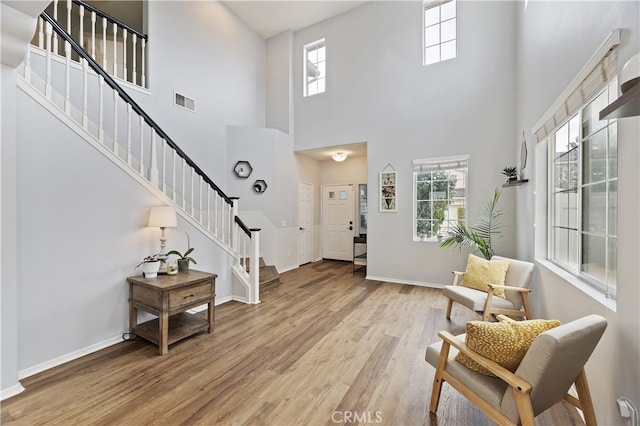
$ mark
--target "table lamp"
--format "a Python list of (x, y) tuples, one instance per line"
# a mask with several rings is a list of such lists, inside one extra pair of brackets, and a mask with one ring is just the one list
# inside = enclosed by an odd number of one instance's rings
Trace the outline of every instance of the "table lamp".
[(166, 260), (166, 238), (165, 229), (168, 227), (177, 227), (177, 218), (175, 209), (171, 207), (162, 206), (164, 207), (152, 207), (150, 211), (148, 225), (150, 227), (158, 227), (161, 229), (160, 248), (159, 256), (162, 260)]

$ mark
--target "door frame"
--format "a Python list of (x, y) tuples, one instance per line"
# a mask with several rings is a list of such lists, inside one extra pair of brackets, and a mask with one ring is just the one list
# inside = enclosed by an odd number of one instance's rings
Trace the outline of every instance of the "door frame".
[(353, 225), (352, 232), (352, 236), (356, 236), (356, 213), (355, 208), (357, 204), (355, 199), (357, 194), (356, 195), (356, 190), (357, 184), (349, 183), (335, 183), (331, 184), (324, 184), (320, 185), (320, 213), (321, 217), (320, 238), (320, 253), (322, 260), (324, 257), (324, 247), (325, 219), (324, 192), (325, 188), (332, 187), (345, 187), (343, 186), (351, 187), (352, 193), (352, 197), (353, 207), (351, 211)]
[[(311, 204), (309, 214), (311, 224), (310, 235), (310, 258), (309, 263), (314, 262), (314, 235), (315, 231), (314, 226), (314, 184), (310, 182), (298, 181), (298, 227), (301, 228), (300, 217), (300, 196), (301, 198), (300, 187), (302, 185), (308, 185), (311, 190)], [(300, 266), (301, 253), (302, 247), (300, 247), (300, 240), (298, 235), (297, 241), (298, 249), (297, 257), (298, 261), (298, 266)]]

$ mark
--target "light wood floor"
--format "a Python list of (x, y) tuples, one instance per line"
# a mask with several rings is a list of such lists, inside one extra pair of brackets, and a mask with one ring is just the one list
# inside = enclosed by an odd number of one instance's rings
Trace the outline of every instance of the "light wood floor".
[[(362, 423), (392, 425), (492, 425), (483, 414), (445, 384), (437, 417), (429, 414), (427, 405), (434, 369), (424, 361), (424, 350), (442, 328), (459, 334), (467, 320), (480, 318), (464, 308), (455, 305), (451, 322), (445, 319), (445, 301), (439, 290), (365, 280), (362, 273), (352, 274), (351, 263), (322, 261), (282, 274), (280, 286), (263, 296), (260, 305), (229, 303), (216, 307), (216, 325), (213, 334), (201, 334), (171, 346), (167, 356), (158, 356), (156, 347), (143, 341), (124, 342), (23, 380), (24, 393), (2, 402), (1, 425), (127, 425), (228, 424), (267, 425), (328, 425)], [(569, 425), (581, 423), (575, 411), (563, 402), (536, 418), (539, 425)]]

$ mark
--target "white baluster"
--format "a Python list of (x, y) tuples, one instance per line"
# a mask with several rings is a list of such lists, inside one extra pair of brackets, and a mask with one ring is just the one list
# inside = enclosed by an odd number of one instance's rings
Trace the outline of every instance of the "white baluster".
[(27, 49), (27, 53), (25, 59), (25, 64), (23, 76), (26, 82), (29, 83), (31, 82), (31, 47)]
[(44, 20), (40, 17), (38, 17), (38, 47), (42, 49), (44, 48), (44, 33), (43, 29), (44, 25)]
[(67, 115), (70, 115), (70, 73), (71, 51), (71, 47), (69, 42), (65, 40), (64, 44), (65, 58), (65, 93), (64, 110)]
[[(80, 46), (82, 46), (86, 51), (86, 47), (84, 41), (84, 17), (85, 9), (83, 5), (80, 5), (79, 12), (79, 38)], [(83, 60), (82, 58), (81, 61)]]
[(132, 82), (134, 85), (137, 84), (137, 65), (136, 60), (137, 50), (136, 46), (137, 42), (137, 35), (134, 33), (132, 36), (132, 51), (133, 55), (132, 60)]
[(45, 96), (50, 100), (52, 95), (51, 80), (51, 68), (52, 32), (52, 28), (51, 24), (47, 21), (45, 30), (46, 36), (46, 57), (45, 80)]
[(118, 103), (119, 95), (117, 91), (113, 89), (113, 151), (116, 156), (118, 156)]
[(173, 151), (172, 158), (172, 199), (175, 203), (176, 201), (176, 162), (177, 154), (176, 150), (171, 150)]
[(126, 29), (123, 29), (123, 74), (122, 76), (123, 80), (128, 81), (127, 66), (127, 34), (128, 34)]
[(132, 157), (131, 148), (131, 114), (132, 108), (131, 104), (127, 103), (127, 149), (126, 160), (128, 165), (131, 166)]
[(102, 22), (102, 46), (103, 44), (102, 53), (103, 57), (102, 64), (102, 68), (106, 70), (107, 66), (106, 56), (107, 56), (106, 34), (107, 28), (107, 19), (103, 17)]
[(191, 215), (194, 216), (194, 174), (195, 172), (193, 168), (191, 168), (190, 185), (191, 190), (190, 209)]
[[(53, 32), (53, 53), (57, 55), (58, 53), (58, 38), (57, 33)], [(54, 0), (53, 3), (53, 10), (54, 14), (53, 18), (57, 23), (58, 19), (58, 0)]]
[(72, 34), (71, 19), (71, 12), (72, 4), (71, 0), (67, 0), (66, 4), (67, 18), (67, 27), (66, 29), (67, 33)]
[(99, 89), (99, 123), (98, 138), (101, 143), (105, 142), (104, 141), (104, 131), (103, 127), (104, 123), (104, 79), (102, 75), (98, 75)]
[(151, 143), (150, 154), (151, 156), (150, 161), (149, 176), (148, 178), (152, 185), (157, 188), (158, 186), (158, 170), (157, 165), (156, 142), (156, 133), (154, 128), (151, 128)]
[(146, 88), (145, 64), (145, 55), (146, 41), (143, 37), (141, 44), (141, 86)]
[(217, 191), (214, 194), (214, 206), (213, 211), (214, 219), (213, 217), (214, 226), (213, 224), (214, 230), (214, 234), (217, 238), (219, 234), (218, 229), (218, 213), (219, 195)]
[(182, 189), (181, 193), (182, 197), (182, 208), (186, 210), (186, 193), (185, 188), (186, 182), (185, 184), (186, 174), (186, 161), (183, 157), (182, 164)]
[(163, 137), (162, 142), (162, 192), (166, 194), (166, 150), (167, 144), (165, 139)]
[(139, 159), (140, 163), (139, 168), (139, 172), (143, 177), (144, 175), (144, 119), (141, 114), (139, 117), (140, 134), (139, 149)]
[(207, 198), (207, 209), (206, 207), (207, 215), (207, 222), (206, 226), (209, 231), (211, 231), (211, 221), (210, 196), (211, 188), (208, 184), (206, 188)]
[(113, 23), (113, 27), (112, 25), (113, 31), (113, 77), (117, 77), (117, 28), (118, 28), (116, 23)]
[(88, 62), (85, 60), (82, 61), (83, 73), (83, 109), (82, 122), (82, 126), (86, 131), (88, 128), (88, 89), (87, 91), (88, 85)]
[(199, 186), (199, 193), (198, 191), (199, 199), (199, 221), (202, 225), (203, 221), (202, 217), (203, 207), (203, 195), (202, 191), (203, 187), (203, 179), (201, 175), (199, 175), (200, 179)]
[(91, 56), (95, 61), (96, 57), (95, 51), (96, 43), (95, 33), (96, 27), (96, 14), (93, 10), (91, 13)]

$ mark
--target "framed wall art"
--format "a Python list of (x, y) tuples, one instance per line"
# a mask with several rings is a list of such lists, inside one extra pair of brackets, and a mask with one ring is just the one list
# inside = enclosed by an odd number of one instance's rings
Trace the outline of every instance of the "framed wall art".
[(388, 164), (380, 174), (379, 180), (380, 196), (380, 212), (397, 212), (397, 173), (394, 168)]

